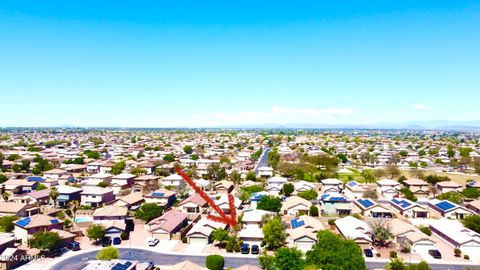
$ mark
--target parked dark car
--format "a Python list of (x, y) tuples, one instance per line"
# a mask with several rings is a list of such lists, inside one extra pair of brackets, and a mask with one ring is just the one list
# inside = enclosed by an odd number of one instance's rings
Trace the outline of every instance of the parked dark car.
[(101, 243), (102, 247), (106, 247), (112, 245), (112, 239), (109, 237), (104, 237), (103, 239), (102, 237)]
[(250, 250), (249, 244), (242, 244), (241, 249), (241, 253), (244, 254), (249, 254)]
[(68, 243), (66, 246), (66, 248), (73, 251), (77, 251), (81, 249), (80, 246), (80, 244), (79, 243), (74, 241), (75, 242)]
[(257, 245), (252, 245), (251, 250), (251, 254), (259, 254), (259, 246)]
[(113, 245), (118, 245), (122, 242), (121, 241), (120, 237), (114, 237), (113, 240)]
[(133, 219), (125, 219), (125, 222), (126, 226), (125, 231), (126, 233), (130, 233), (130, 232), (134, 231), (135, 225)]
[(431, 249), (433, 250), (428, 250), (428, 252), (432, 257), (436, 259), (440, 259), (442, 258), (441, 253), (437, 250)]
[(50, 250), (45, 253), (46, 257), (51, 258), (53, 258), (61, 256), (65, 251), (63, 248), (58, 248), (56, 249)]
[(366, 257), (373, 257), (373, 251), (370, 249), (364, 249), (363, 251)]

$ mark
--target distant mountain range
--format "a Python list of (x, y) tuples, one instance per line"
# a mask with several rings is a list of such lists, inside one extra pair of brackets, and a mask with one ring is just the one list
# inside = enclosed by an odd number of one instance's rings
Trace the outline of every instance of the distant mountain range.
[[(297, 123), (279, 124), (273, 123), (259, 124), (237, 125), (208, 126), (202, 127), (190, 127), (186, 126), (170, 127), (142, 127), (148, 129), (195, 129), (200, 128), (209, 129), (213, 128), (250, 129), (397, 129), (420, 130), (436, 130), (459, 131), (471, 131), (480, 132), (480, 120), (470, 121), (460, 121), (438, 120), (429, 120), (427, 121), (392, 122), (384, 122), (369, 124), (325, 124), (303, 123)], [(53, 127), (38, 127), (41, 128), (52, 128), (67, 129), (78, 128), (82, 129), (87, 127), (64, 124)], [(89, 127), (95, 129), (101, 128), (114, 129), (127, 129), (130, 127)], [(15, 128), (13, 127), (0, 127), (1, 128)], [(138, 127), (133, 129), (138, 129)]]

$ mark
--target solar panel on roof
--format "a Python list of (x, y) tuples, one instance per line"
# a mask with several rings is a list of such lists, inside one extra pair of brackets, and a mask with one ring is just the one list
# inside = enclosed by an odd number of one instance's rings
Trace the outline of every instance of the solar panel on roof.
[(31, 181), (40, 182), (45, 180), (41, 177), (37, 176), (31, 176), (27, 177), (28, 182), (29, 181)]
[(399, 202), (398, 200), (394, 198), (393, 200), (392, 198), (392, 202), (394, 202), (396, 204), (400, 204), (400, 200)]
[(294, 229), (305, 225), (305, 224), (304, 220), (296, 219), (292, 219), (291, 221), (292, 229)]
[(358, 201), (360, 204), (366, 208), (373, 206), (374, 204), (373, 202), (367, 199), (361, 200), (363, 199), (359, 199)]
[(443, 201), (435, 205), (439, 208), (444, 211), (451, 209), (455, 207), (456, 206), (451, 203), (447, 201)]
[(131, 266), (133, 264), (129, 261), (124, 264), (127, 268)]
[(52, 219), (49, 221), (53, 224), (57, 224), (60, 222), (56, 219)]
[(155, 197), (160, 197), (164, 196), (165, 193), (161, 192), (154, 192), (152, 195)]
[(26, 217), (26, 218), (20, 220), (16, 222), (19, 225), (23, 227), (27, 226), (31, 221), (30, 217)]
[(400, 202), (402, 204), (400, 205), (403, 209), (404, 208), (408, 207), (412, 204), (408, 202), (409, 201), (403, 200)]
[(354, 181), (351, 182), (350, 183), (349, 181), (348, 186), (352, 187), (358, 185), (358, 183)]

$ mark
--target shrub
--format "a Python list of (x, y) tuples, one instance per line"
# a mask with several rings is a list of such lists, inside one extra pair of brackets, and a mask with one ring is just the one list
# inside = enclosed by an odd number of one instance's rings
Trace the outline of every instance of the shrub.
[(397, 252), (392, 250), (391, 252), (390, 250), (390, 258), (397, 258)]
[(461, 253), (461, 250), (457, 248), (455, 248), (454, 251), (455, 257), (460, 257)]
[(351, 215), (353, 217), (357, 219), (362, 220), (363, 219), (361, 215), (359, 213), (355, 213)]
[(422, 226), (421, 228), (420, 226), (420, 231), (429, 236), (433, 235), (432, 234), (432, 232), (430, 228)]
[(125, 232), (123, 232), (120, 234), (120, 238), (123, 240), (128, 240), (129, 238), (129, 233)]
[(240, 243), (239, 244), (238, 242), (234, 244), (233, 249), (235, 252), (240, 252), (241, 248)]
[(188, 243), (188, 238), (186, 237), (182, 237), (181, 241), (182, 239), (182, 243)]
[(470, 258), (468, 257), (470, 256), (465, 254), (464, 257), (465, 260), (469, 260)]
[(381, 254), (380, 253), (376, 253), (376, 257), (381, 257)]
[(117, 248), (110, 246), (102, 249), (97, 253), (96, 258), (100, 260), (107, 260), (118, 259), (119, 257), (119, 252)]
[(206, 267), (211, 270), (222, 270), (224, 267), (224, 260), (223, 256), (214, 254), (216, 255), (210, 255), (206, 257)]
[(330, 226), (336, 225), (335, 224), (336, 219), (330, 219), (329, 218), (328, 223)]
[(319, 216), (319, 211), (317, 206), (313, 205), (310, 208), (310, 216), (316, 217)]

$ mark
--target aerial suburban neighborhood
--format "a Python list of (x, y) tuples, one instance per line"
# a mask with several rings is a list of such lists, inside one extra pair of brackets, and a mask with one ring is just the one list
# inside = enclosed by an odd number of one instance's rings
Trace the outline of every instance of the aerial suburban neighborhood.
[(228, 1), (196, 0), (0, 0), (0, 270), (480, 270), (480, 0), (295, 0), (232, 0)]
[[(150, 269), (154, 267), (173, 269), (201, 269), (217, 263), (238, 269), (269, 269), (270, 265), (292, 264), (317, 264), (316, 257), (331, 253), (348, 258), (344, 263), (351, 269), (365, 267), (365, 263), (377, 268), (397, 260), (419, 263), (454, 265), (475, 268), (480, 262), (480, 154), (479, 136), (474, 134), (436, 131), (304, 130), (245, 130), (225, 129), (199, 130), (85, 129), (4, 129), (0, 137), (1, 190), (2, 200), (0, 204), (1, 262), (3, 269), (39, 269), (47, 266), (57, 269), (78, 263), (78, 257), (90, 258), (82, 253), (95, 250), (95, 257), (82, 262), (78, 269), (99, 269), (98, 264), (127, 264), (127, 269)], [(236, 221), (234, 226), (211, 219), (209, 215), (218, 215), (209, 200), (227, 215), (232, 215), (229, 200), (231, 194)], [(187, 256), (163, 263), (147, 256), (145, 252)], [(178, 170), (185, 173), (204, 196), (194, 190)], [(124, 258), (122, 249), (135, 255)]]

